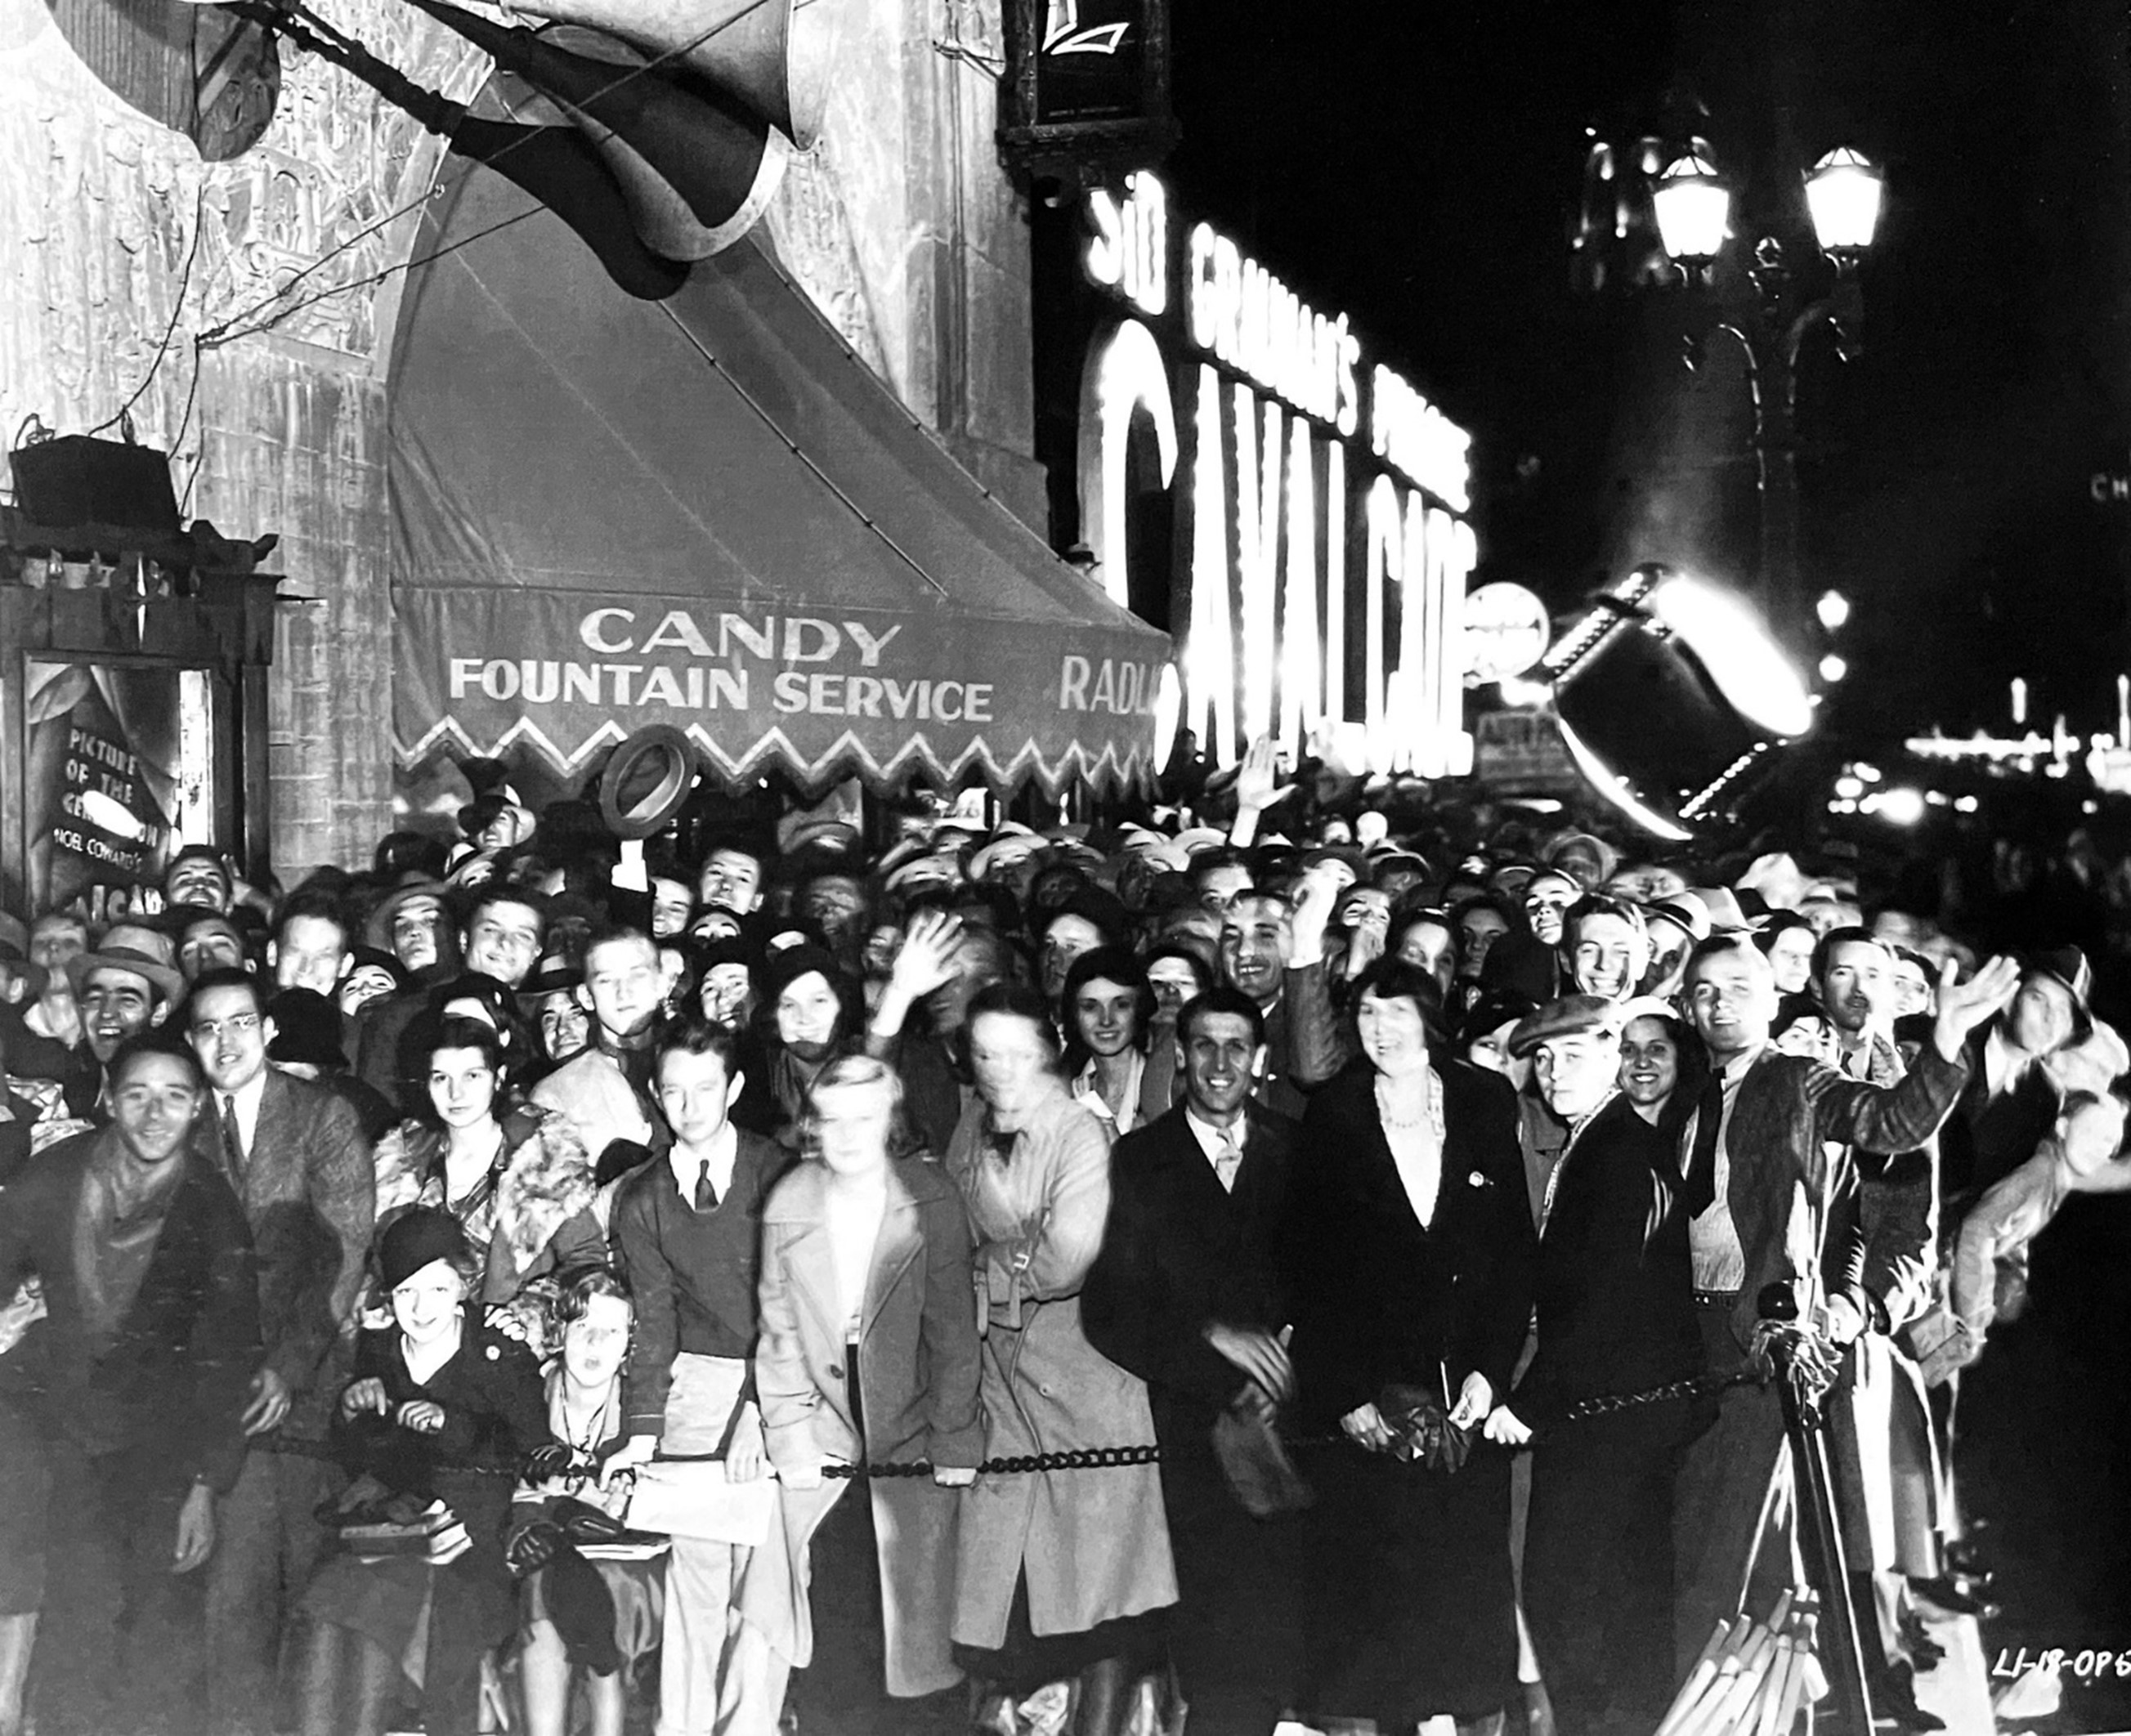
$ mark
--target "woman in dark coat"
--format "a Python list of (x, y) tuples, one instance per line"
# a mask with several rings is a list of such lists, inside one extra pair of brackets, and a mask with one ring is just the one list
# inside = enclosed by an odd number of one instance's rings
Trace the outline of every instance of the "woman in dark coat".
[(379, 1736), (402, 1674), (419, 1684), (429, 1736), (473, 1736), (482, 1653), (511, 1634), (517, 1612), (502, 1548), (513, 1484), (505, 1475), (552, 1439), (538, 1369), (524, 1346), (486, 1328), (467, 1303), (478, 1270), (458, 1222), (446, 1211), (419, 1207), (395, 1221), (379, 1238), (378, 1262), (397, 1330), (362, 1332), (333, 1431), (337, 1455), (356, 1480), (342, 1502), (343, 1518), (405, 1495), (416, 1512), (441, 1500), (465, 1529), (459, 1547), (366, 1561), (348, 1547), (325, 1561), (303, 1599), (312, 1626), (304, 1666), (301, 1728), (307, 1736)]
[(1295, 1316), (1291, 1349), (1305, 1413), (1347, 1437), (1306, 1466), (1320, 1497), (1312, 1514), (1304, 1711), (1311, 1719), (1372, 1718), (1386, 1731), (1442, 1714), (1474, 1722), (1500, 1709), (1516, 1681), (1516, 1638), (1508, 1551), (1509, 1456), (1479, 1443), (1454, 1473), (1401, 1460), (1391, 1418), (1430, 1394), (1460, 1427), (1477, 1424), (1506, 1388), (1530, 1311), (1532, 1246), (1512, 1090), (1502, 1078), (1439, 1057), (1440, 1000), (1433, 977), (1389, 959), (1358, 979), (1355, 1018), (1364, 1058), (1311, 1098), (1298, 1145), (1285, 1253)]
[(1688, 1443), (1713, 1416), (1713, 1401), (1680, 1396), (1570, 1422), (1567, 1413), (1582, 1399), (1646, 1392), (1698, 1375), (1703, 1361), (1676, 1156), (1680, 1126), (1696, 1096), (1680, 1084), (1688, 1034), (1663, 1003), (1646, 1000), (1618, 1007), (1592, 996), (1558, 1000), (1524, 1019), (1511, 1038), (1511, 1053), (1533, 1060), (1540, 1091), (1571, 1131), (1542, 1210), (1536, 1289), (1537, 1350), (1513, 1397), (1487, 1421), (1491, 1439), (1533, 1445), (1532, 1495), (1523, 1565), (1524, 1604), (1549, 1696), (1564, 1732), (1646, 1732), (1661, 1719), (1673, 1692), (1672, 1520), (1679, 1462)]

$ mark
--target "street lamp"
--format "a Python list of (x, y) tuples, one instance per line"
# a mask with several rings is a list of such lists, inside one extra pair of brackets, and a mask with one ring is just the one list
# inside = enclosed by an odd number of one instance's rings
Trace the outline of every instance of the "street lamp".
[(1666, 253), (1692, 269), (1707, 267), (1714, 261), (1728, 236), (1731, 195), (1708, 161), (1690, 151), (1674, 160), (1661, 174), (1651, 195), (1660, 237)]
[(1868, 159), (1846, 146), (1828, 151), (1803, 179), (1806, 215), (1822, 269), (1793, 270), (1781, 238), (1766, 232), (1751, 239), (1742, 273), (1723, 271), (1734, 198), (1705, 142), (1699, 141), (1665, 165), (1650, 185), (1650, 203), (1660, 246), (1688, 287), (1707, 298), (1714, 317), (1708, 328), (1690, 341), (1688, 360), (1694, 366), (1711, 332), (1735, 338), (1743, 353), (1754, 410), (1752, 439), (1760, 511), (1760, 585), (1763, 604), (1779, 638), (1801, 648), (1810, 630), (1799, 571), (1795, 421), (1798, 353), (1807, 335), (1824, 325), (1833, 328), (1839, 356), (1847, 360), (1858, 348), (1863, 309), (1856, 268), (1875, 240), (1882, 203), (1883, 177)]

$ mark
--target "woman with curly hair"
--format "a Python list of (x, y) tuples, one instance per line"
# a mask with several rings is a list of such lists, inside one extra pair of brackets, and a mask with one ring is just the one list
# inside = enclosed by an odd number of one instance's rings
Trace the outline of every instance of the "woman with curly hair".
[(509, 1065), (497, 1031), (482, 1020), (448, 1015), (428, 1031), (421, 1053), (429, 1115), (404, 1122), (381, 1140), (376, 1155), (377, 1213), (381, 1226), (416, 1205), (443, 1209), (457, 1220), (479, 1261), (478, 1299), (492, 1306), (511, 1302), (529, 1280), (552, 1270), (603, 1260), (606, 1241), (592, 1211), (595, 1194), (591, 1163), (569, 1121), (531, 1107), (505, 1107)]

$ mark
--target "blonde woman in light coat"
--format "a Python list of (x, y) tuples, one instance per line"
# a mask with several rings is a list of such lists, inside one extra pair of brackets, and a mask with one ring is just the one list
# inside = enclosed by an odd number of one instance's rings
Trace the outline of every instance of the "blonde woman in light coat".
[[(808, 1731), (869, 1733), (896, 1728), (898, 1713), (880, 1695), (906, 1700), (951, 1689), (963, 1680), (949, 1641), (959, 1500), (984, 1454), (968, 1223), (959, 1195), (943, 1170), (920, 1157), (891, 1158), (903, 1094), (895, 1073), (879, 1059), (855, 1055), (831, 1060), (812, 1084), (799, 1129), (808, 1158), (779, 1182), (764, 1206), (759, 1287), (762, 1324), (754, 1368), (767, 1452), (783, 1485), (783, 1546), (755, 1550), (740, 1591), (742, 1610), (797, 1671), (792, 1694)], [(854, 1480), (823, 1475), (832, 1465), (929, 1461), (932, 1476)], [(816, 1627), (834, 1628), (838, 1644), (816, 1652)]]

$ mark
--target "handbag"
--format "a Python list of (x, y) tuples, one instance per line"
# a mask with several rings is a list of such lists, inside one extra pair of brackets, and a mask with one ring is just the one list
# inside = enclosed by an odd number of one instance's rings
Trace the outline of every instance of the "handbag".
[(1474, 1429), (1453, 1424), (1443, 1402), (1427, 1388), (1395, 1384), (1386, 1388), (1377, 1402), (1378, 1411), (1394, 1438), (1387, 1451), (1401, 1461), (1420, 1465), (1425, 1470), (1453, 1475), (1465, 1462), (1473, 1446)]
[(1314, 1503), (1315, 1493), (1297, 1471), (1278, 1435), (1273, 1418), (1253, 1407), (1237, 1404), (1226, 1408), (1213, 1425), (1211, 1446), (1229, 1494), (1254, 1518), (1265, 1519), (1305, 1509)]

